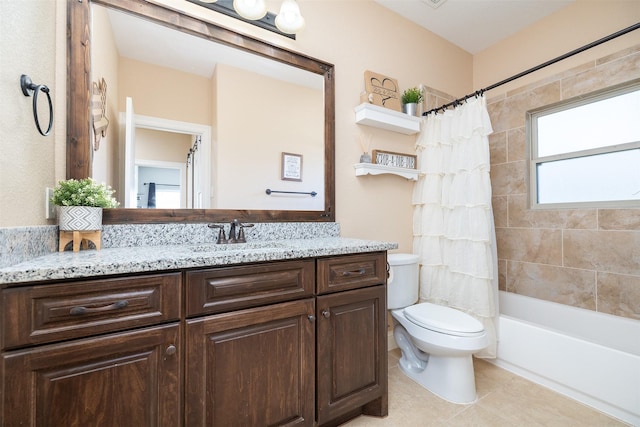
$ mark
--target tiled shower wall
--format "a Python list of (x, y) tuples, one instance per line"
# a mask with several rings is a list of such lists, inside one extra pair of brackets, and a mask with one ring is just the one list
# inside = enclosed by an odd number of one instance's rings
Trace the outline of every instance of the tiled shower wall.
[(640, 209), (587, 209), (531, 210), (527, 208), (527, 179), (525, 113), (529, 110), (632, 80), (640, 78), (640, 44), (543, 80), (489, 99), (488, 106), (494, 132), (490, 137), (491, 175), (499, 264), (499, 286), (501, 290), (591, 310), (640, 320)]

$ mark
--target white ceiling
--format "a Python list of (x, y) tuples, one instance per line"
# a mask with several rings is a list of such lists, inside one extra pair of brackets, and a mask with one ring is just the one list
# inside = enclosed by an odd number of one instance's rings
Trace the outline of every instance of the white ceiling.
[(374, 0), (379, 4), (418, 24), (472, 54), (479, 52), (566, 6), (576, 0)]

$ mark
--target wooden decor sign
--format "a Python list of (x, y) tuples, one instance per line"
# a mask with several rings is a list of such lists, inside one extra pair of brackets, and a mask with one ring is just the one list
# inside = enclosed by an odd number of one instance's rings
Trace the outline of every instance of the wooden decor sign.
[(417, 156), (415, 155), (400, 153), (386, 151), (380, 150), (373, 150), (372, 153), (373, 153), (372, 157), (373, 163), (388, 166), (404, 168), (411, 169), (417, 169)]
[(370, 103), (388, 108), (397, 111), (401, 111), (400, 91), (397, 81), (398, 80), (369, 71), (365, 71), (365, 89), (367, 98)]

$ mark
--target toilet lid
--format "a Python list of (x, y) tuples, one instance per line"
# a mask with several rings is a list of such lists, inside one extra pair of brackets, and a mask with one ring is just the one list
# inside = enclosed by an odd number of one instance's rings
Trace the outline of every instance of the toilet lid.
[(458, 310), (448, 307), (430, 303), (421, 303), (404, 308), (405, 317), (414, 323), (422, 327), (438, 332), (456, 336), (470, 336), (482, 333), (484, 330), (482, 323), (469, 315)]

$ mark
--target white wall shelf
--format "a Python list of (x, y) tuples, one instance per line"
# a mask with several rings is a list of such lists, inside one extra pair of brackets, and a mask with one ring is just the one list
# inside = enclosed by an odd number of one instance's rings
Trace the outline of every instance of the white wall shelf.
[(421, 171), (414, 169), (402, 168), (369, 163), (359, 163), (354, 165), (355, 172), (356, 176), (390, 174), (401, 176), (409, 180), (417, 181), (421, 173)]
[(412, 135), (419, 132), (421, 119), (417, 117), (383, 107), (367, 103), (363, 103), (355, 107), (356, 123), (388, 130), (408, 135)]

